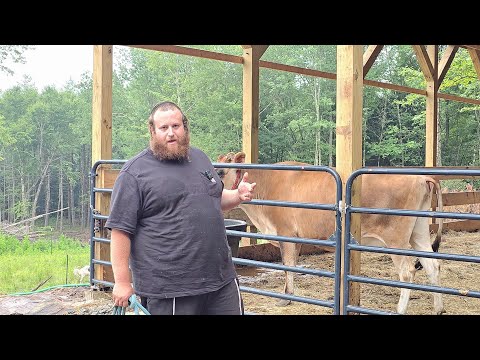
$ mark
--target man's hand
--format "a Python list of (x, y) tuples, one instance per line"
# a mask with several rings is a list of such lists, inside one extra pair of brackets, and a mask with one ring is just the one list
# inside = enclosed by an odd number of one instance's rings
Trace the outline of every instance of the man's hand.
[(257, 183), (249, 183), (248, 180), (248, 172), (245, 172), (241, 181), (238, 186), (238, 195), (241, 201), (248, 201), (252, 200), (254, 195), (253, 195), (256, 184)]
[(133, 293), (134, 295), (134, 290), (130, 283), (115, 283), (112, 294), (115, 306), (128, 307), (128, 300)]

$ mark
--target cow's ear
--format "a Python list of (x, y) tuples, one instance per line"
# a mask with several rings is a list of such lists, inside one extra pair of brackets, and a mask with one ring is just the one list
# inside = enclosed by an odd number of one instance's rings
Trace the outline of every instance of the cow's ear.
[(245, 162), (245, 158), (246, 156), (244, 152), (239, 152), (235, 154), (234, 161), (236, 163), (243, 163)]
[(217, 159), (217, 162), (224, 162), (224, 160), (226, 156), (227, 155), (219, 155)]

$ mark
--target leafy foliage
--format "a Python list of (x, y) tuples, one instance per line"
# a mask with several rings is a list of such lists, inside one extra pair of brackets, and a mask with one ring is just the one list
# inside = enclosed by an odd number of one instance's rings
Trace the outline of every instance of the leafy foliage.
[[(47, 88), (40, 92), (32, 83), (27, 81), (0, 94), (0, 180), (2, 195), (0, 202), (0, 217), (9, 221), (27, 218), (35, 214), (62, 207), (72, 207), (64, 215), (74, 224), (77, 215), (87, 222), (89, 182), (88, 175), (91, 164), (92, 75), (85, 73), (79, 82), (68, 82), (62, 90)], [(240, 64), (125, 47), (114, 47), (113, 108), (113, 159), (128, 159), (149, 145), (147, 119), (151, 108), (159, 101), (170, 100), (179, 104), (189, 117), (192, 144), (204, 150), (214, 162), (220, 154), (240, 150), (242, 146), (243, 76)], [(335, 166), (336, 96), (336, 82), (332, 80), (260, 68), (259, 163), (270, 163), (287, 160), (296, 160), (314, 164)], [(422, 166), (425, 158), (425, 96), (365, 86), (363, 101), (363, 159), (366, 166)], [(480, 107), (458, 102), (441, 100), (439, 112), (440, 165), (480, 165)], [(425, 81), (411, 46), (384, 46), (366, 78), (423, 89)], [(336, 45), (272, 45), (267, 50), (261, 60), (328, 72), (336, 73)], [(460, 48), (442, 85), (441, 91), (472, 98), (480, 98), (480, 85), (468, 53)], [(203, 50), (239, 55), (243, 52), (240, 46), (224, 45), (196, 45)], [(21, 48), (8, 49), (8, 56), (21, 61)], [(0, 45), (0, 65), (7, 57), (7, 48)], [(47, 185), (50, 191), (47, 199)]]

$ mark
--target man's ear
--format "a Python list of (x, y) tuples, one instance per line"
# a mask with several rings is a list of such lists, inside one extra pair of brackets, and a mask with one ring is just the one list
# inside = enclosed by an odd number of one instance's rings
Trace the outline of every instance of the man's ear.
[(245, 158), (246, 156), (244, 152), (238, 152), (237, 154), (236, 152), (234, 159), (234, 163), (243, 163), (245, 162)]

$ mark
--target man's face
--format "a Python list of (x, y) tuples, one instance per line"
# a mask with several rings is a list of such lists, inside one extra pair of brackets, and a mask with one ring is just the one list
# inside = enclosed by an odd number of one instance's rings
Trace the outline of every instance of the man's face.
[(157, 110), (154, 115), (154, 127), (150, 129), (151, 137), (150, 146), (154, 154), (158, 159), (165, 160), (183, 160), (187, 159), (190, 140), (189, 132), (185, 130), (182, 120), (182, 113), (177, 109), (164, 111)]

